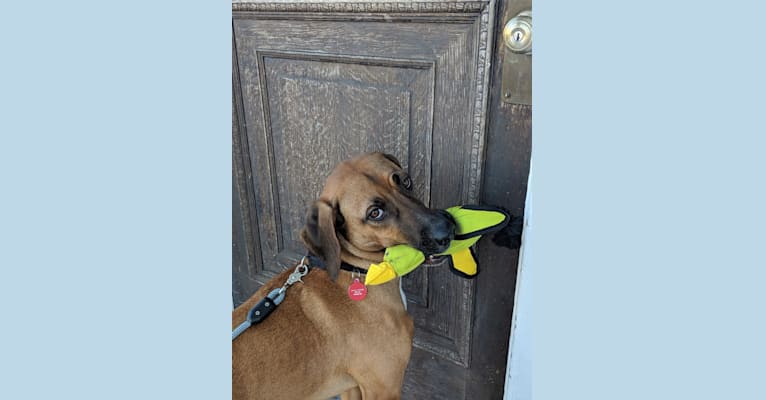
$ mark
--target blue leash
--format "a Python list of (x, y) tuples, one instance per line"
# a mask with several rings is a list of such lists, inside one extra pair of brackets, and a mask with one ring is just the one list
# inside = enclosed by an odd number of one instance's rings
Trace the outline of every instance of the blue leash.
[(287, 288), (297, 282), (303, 283), (301, 278), (309, 273), (308, 265), (304, 264), (305, 258), (301, 262), (289, 276), (284, 285), (280, 288), (272, 290), (265, 298), (260, 301), (248, 312), (247, 319), (233, 330), (232, 335), (232, 342), (242, 333), (250, 327), (259, 323), (266, 319), (284, 299)]
[(243, 323), (236, 327), (232, 333), (232, 340), (236, 339), (239, 335), (251, 326), (259, 323), (265, 319), (284, 299), (285, 293), (283, 288), (273, 290), (263, 299), (252, 308), (248, 313), (247, 318)]

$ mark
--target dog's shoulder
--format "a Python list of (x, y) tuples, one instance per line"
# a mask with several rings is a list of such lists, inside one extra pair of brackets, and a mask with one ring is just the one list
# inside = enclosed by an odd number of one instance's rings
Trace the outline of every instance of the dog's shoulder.
[[(344, 302), (343, 291), (339, 289), (335, 283), (331, 281), (326, 271), (319, 268), (311, 268), (308, 274), (302, 278), (302, 282), (297, 282), (287, 289), (283, 303), (279, 308), (293, 308), (284, 305), (297, 306), (301, 308), (326, 308)], [(258, 289), (251, 297), (234, 309), (232, 313), (232, 328), (243, 322), (251, 308), (273, 290), (282, 287), (295, 268), (290, 268), (279, 273)]]

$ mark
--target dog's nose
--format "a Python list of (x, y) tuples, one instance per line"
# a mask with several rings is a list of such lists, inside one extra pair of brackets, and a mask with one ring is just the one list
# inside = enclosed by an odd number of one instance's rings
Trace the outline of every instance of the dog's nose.
[(434, 241), (439, 245), (441, 246), (445, 246), (449, 244), (450, 240), (449, 236), (444, 236), (442, 237), (434, 237)]
[(431, 236), (432, 240), (440, 245), (448, 245), (450, 241), (454, 238), (454, 225), (449, 221), (445, 220), (432, 228), (431, 232)]
[(443, 210), (439, 210), (439, 214), (440, 218), (438, 223), (435, 226), (434, 233), (434, 237), (437, 241), (442, 240), (450, 241), (454, 238), (456, 226), (456, 223), (452, 215)]
[(432, 216), (427, 233), (423, 236), (422, 245), (430, 250), (431, 252), (436, 253), (446, 250), (454, 236), (455, 228), (455, 222), (451, 215), (441, 210), (440, 210)]

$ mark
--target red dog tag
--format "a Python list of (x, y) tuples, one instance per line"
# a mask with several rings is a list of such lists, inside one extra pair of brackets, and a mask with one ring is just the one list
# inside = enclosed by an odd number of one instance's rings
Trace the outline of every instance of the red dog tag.
[(348, 294), (349, 298), (355, 301), (360, 301), (365, 298), (367, 293), (367, 289), (365, 285), (356, 277), (353, 282), (349, 285)]

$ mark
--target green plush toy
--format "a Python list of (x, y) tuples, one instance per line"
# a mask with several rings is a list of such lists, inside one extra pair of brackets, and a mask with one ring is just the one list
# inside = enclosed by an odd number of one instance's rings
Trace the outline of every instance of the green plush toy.
[[(446, 251), (438, 254), (451, 256), (453, 270), (466, 277), (474, 277), (478, 271), (477, 264), (469, 248), (478, 241), (484, 234), (497, 232), (505, 226), (510, 220), (510, 215), (502, 209), (484, 206), (455, 206), (446, 210), (454, 219), (456, 223), (455, 237)], [(378, 285), (391, 280), (398, 276), (402, 276), (412, 271), (425, 261), (425, 257), (422, 252), (408, 245), (398, 245), (386, 249), (383, 262), (371, 265), (366, 275), (365, 285)]]

